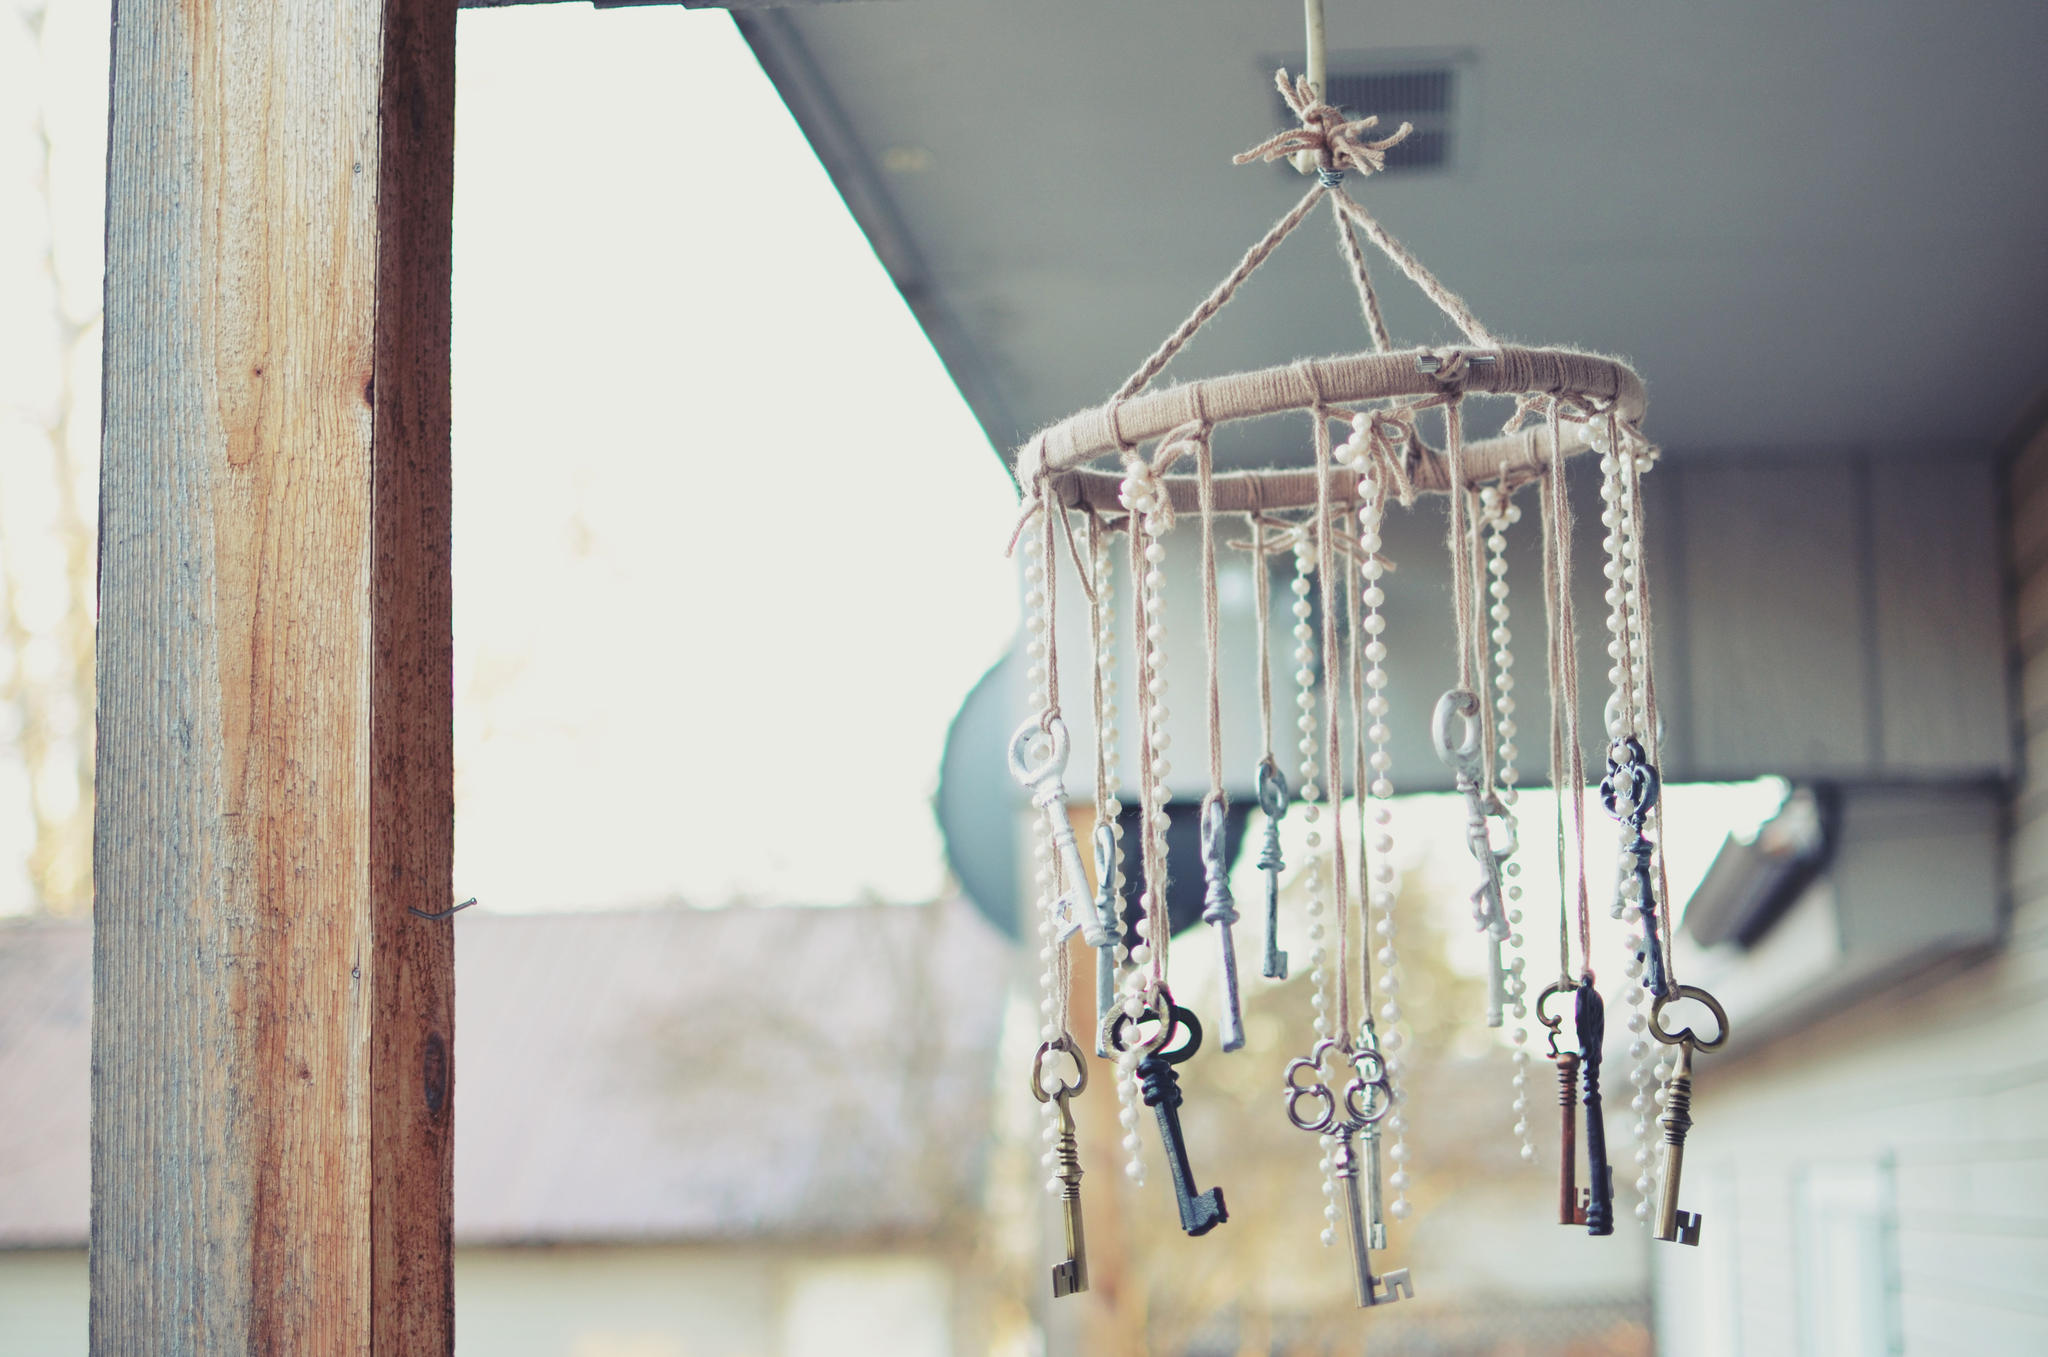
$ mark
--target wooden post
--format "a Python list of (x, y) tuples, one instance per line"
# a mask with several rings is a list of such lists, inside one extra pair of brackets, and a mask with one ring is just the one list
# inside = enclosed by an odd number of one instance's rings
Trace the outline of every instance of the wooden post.
[(455, 0), (333, 0), (319, 4), (118, 0), (110, 125), (101, 522), (93, 1120), (92, 1350), (100, 1354), (452, 1352), (452, 922), (416, 918), (451, 902), (452, 805), (448, 403)]

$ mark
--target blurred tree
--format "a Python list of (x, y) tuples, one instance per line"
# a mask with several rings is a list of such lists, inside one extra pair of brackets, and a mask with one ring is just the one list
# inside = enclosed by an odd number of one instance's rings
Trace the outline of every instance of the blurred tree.
[[(74, 306), (66, 294), (97, 295), (98, 288), (67, 288), (60, 272), (57, 210), (52, 173), (57, 154), (47, 99), (36, 100), (30, 134), (32, 189), (39, 222), (23, 221), (36, 254), (42, 298), (21, 308), (13, 322), (48, 358), (32, 365), (41, 379), (11, 392), (7, 417), (0, 431), (0, 643), (5, 652), (0, 671), (0, 735), (19, 758), (31, 828), (25, 867), (36, 905), (55, 914), (79, 914), (90, 908), (93, 799), (94, 532), (90, 517), (93, 432), (86, 408), (99, 348), (99, 312)], [(19, 11), (36, 65), (46, 65), (49, 4), (35, 4)]]

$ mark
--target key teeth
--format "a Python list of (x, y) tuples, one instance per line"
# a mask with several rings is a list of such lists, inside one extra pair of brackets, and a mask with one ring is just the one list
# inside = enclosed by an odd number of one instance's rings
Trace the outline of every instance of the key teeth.
[(1702, 1214), (1679, 1211), (1676, 1215), (1676, 1230), (1673, 1242), (1691, 1246), (1698, 1246), (1703, 1222)]
[(1192, 1214), (1196, 1219), (1184, 1232), (1192, 1237), (1199, 1237), (1215, 1227), (1229, 1221), (1221, 1187), (1217, 1186), (1195, 1195), (1192, 1199)]
[(1266, 958), (1266, 965), (1261, 969), (1264, 976), (1271, 979), (1284, 980), (1288, 975), (1288, 954), (1282, 950)]
[(1054, 1265), (1052, 1269), (1052, 1286), (1054, 1299), (1087, 1291), (1087, 1281), (1076, 1261), (1069, 1260)]
[(1412, 1299), (1414, 1294), (1410, 1277), (1410, 1270), (1405, 1268), (1383, 1274), (1377, 1279), (1384, 1288), (1385, 1295), (1375, 1295), (1375, 1304), (1386, 1304), (1393, 1303), (1401, 1299)]

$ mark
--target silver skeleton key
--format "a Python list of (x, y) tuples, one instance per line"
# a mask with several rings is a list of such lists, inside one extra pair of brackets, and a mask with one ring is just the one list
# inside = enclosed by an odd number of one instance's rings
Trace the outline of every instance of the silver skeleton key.
[[(1387, 1226), (1385, 1222), (1383, 1198), (1380, 1119), (1374, 1116), (1358, 1134), (1364, 1146), (1366, 1202), (1365, 1230), (1369, 1248), (1383, 1251), (1387, 1246)], [(1369, 1017), (1361, 1024), (1359, 1041), (1360, 1049), (1380, 1054), (1376, 1032)]]
[(1288, 954), (1278, 946), (1279, 875), (1284, 866), (1281, 850), (1279, 823), (1289, 807), (1289, 790), (1284, 775), (1271, 758), (1265, 758), (1258, 765), (1258, 798), (1267, 821), (1257, 866), (1264, 876), (1265, 920), (1265, 940), (1262, 973), (1266, 978), (1285, 979), (1288, 974)]
[(1227, 878), (1226, 849), (1227, 810), (1220, 795), (1204, 802), (1201, 818), (1201, 843), (1206, 885), (1204, 921), (1217, 928), (1221, 941), (1224, 1006), (1220, 1044), (1225, 1052), (1240, 1050), (1245, 1043), (1232, 928), (1239, 918)]
[[(1371, 1268), (1370, 1251), (1384, 1243), (1384, 1224), (1379, 1224), (1377, 1245), (1369, 1230), (1360, 1185), (1360, 1165), (1355, 1140), (1360, 1133), (1374, 1131), (1393, 1103), (1382, 1055), (1371, 1047), (1343, 1052), (1332, 1038), (1317, 1042), (1310, 1056), (1291, 1061), (1285, 1073), (1286, 1116), (1295, 1127), (1328, 1137), (1332, 1142), (1334, 1176), (1342, 1185), (1354, 1266), (1357, 1305), (1363, 1309), (1414, 1296), (1407, 1268), (1376, 1277)], [(1321, 1066), (1335, 1054), (1352, 1067), (1354, 1075), (1340, 1093), (1329, 1086)], [(1377, 1174), (1368, 1163), (1368, 1191), (1376, 1200)], [(1368, 1157), (1376, 1159), (1377, 1135), (1368, 1138)], [(1303, 1073), (1310, 1075), (1310, 1083), (1298, 1082)], [(1305, 1114), (1304, 1100), (1314, 1106)]]
[[(1051, 908), (1057, 939), (1063, 941), (1079, 929), (1090, 934), (1100, 933), (1101, 924), (1086, 893), (1087, 885), (1078, 846), (1066, 809), (1066, 794), (1063, 777), (1070, 750), (1068, 733), (1062, 718), (1055, 717), (1043, 725), (1036, 719), (1027, 721), (1014, 735), (1009, 747), (1009, 767), (1016, 780), (1030, 791), (1032, 802), (1045, 816), (1066, 886)], [(1035, 766), (1029, 761), (1033, 744), (1044, 743), (1045, 755)], [(1090, 935), (1090, 944), (1101, 945)]]
[[(1481, 884), (1471, 894), (1476, 925), (1488, 934), (1487, 1026), (1500, 1027), (1516, 978), (1503, 963), (1500, 944), (1511, 935), (1502, 885), (1503, 866), (1519, 847), (1515, 827), (1498, 795), (1480, 788), (1484, 767), (1481, 749), (1480, 699), (1469, 690), (1451, 689), (1439, 699), (1432, 723), (1433, 740), (1439, 759), (1454, 772), (1457, 789), (1467, 801), (1467, 847), (1482, 870)], [(1507, 843), (1495, 849), (1490, 824), (1497, 819), (1507, 825)], [(1462, 733), (1453, 741), (1451, 726), (1462, 718)]]
[(1092, 838), (1098, 886), (1094, 905), (1101, 933), (1100, 941), (1088, 939), (1097, 950), (1097, 986), (1096, 1053), (1100, 1058), (1110, 1056), (1104, 1024), (1116, 1004), (1116, 949), (1122, 935), (1121, 901), (1117, 885), (1119, 856), (1114, 826), (1105, 822), (1096, 824)]

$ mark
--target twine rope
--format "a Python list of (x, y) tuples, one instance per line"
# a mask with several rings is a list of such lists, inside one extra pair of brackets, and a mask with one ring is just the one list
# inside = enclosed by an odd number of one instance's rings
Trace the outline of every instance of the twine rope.
[(1318, 481), (1317, 526), (1317, 569), (1321, 591), (1321, 634), (1325, 676), (1324, 697), (1327, 800), (1331, 811), (1332, 905), (1339, 924), (1336, 968), (1341, 1048), (1353, 1050), (1349, 965), (1348, 888), (1342, 829), (1343, 771), (1341, 757), (1337, 636), (1337, 610), (1335, 556), (1332, 543), (1335, 532), (1331, 490), (1333, 470), (1329, 415), (1310, 369), (1304, 364), (1302, 370), (1313, 391), (1315, 467)]
[[(1637, 548), (1636, 608), (1643, 650), (1642, 679), (1646, 730), (1643, 736), (1651, 764), (1661, 770), (1661, 727), (1654, 677), (1649, 557), (1645, 542), (1644, 500), (1641, 483), (1641, 469), (1633, 449), (1627, 459), (1627, 486)], [(1674, 930), (1665, 846), (1664, 798), (1661, 794), (1652, 809), (1658, 884), (1658, 916), (1656, 923), (1662, 936), (1662, 954), (1667, 984), (1674, 989), (1678, 985), (1673, 964)], [(1609, 434), (1618, 457), (1622, 446), (1618, 423), (1609, 415)]]
[[(1370, 893), (1369, 815), (1367, 790), (1369, 783), (1365, 733), (1368, 722), (1365, 697), (1363, 648), (1361, 622), (1359, 576), (1347, 568), (1345, 584), (1348, 662), (1348, 679), (1354, 797), (1358, 836), (1359, 986), (1365, 1026), (1372, 1027), (1371, 947), (1366, 914)], [(1340, 917), (1340, 951), (1350, 923), (1348, 911)], [(1346, 538), (1354, 536), (1356, 523), (1348, 519), (1339, 525)]]
[(1565, 784), (1569, 783), (1572, 808), (1577, 930), (1579, 937), (1582, 979), (1590, 983), (1596, 975), (1592, 966), (1590, 904), (1586, 878), (1585, 778), (1581, 729), (1576, 624), (1570, 585), (1573, 577), (1572, 522), (1564, 473), (1559, 416), (1554, 407), (1549, 415), (1551, 458), (1542, 480), (1546, 610), (1551, 632), (1552, 748), (1552, 783), (1558, 794), (1560, 826), (1559, 845), (1561, 912), (1570, 898), (1564, 887), (1565, 841), (1562, 824)]

